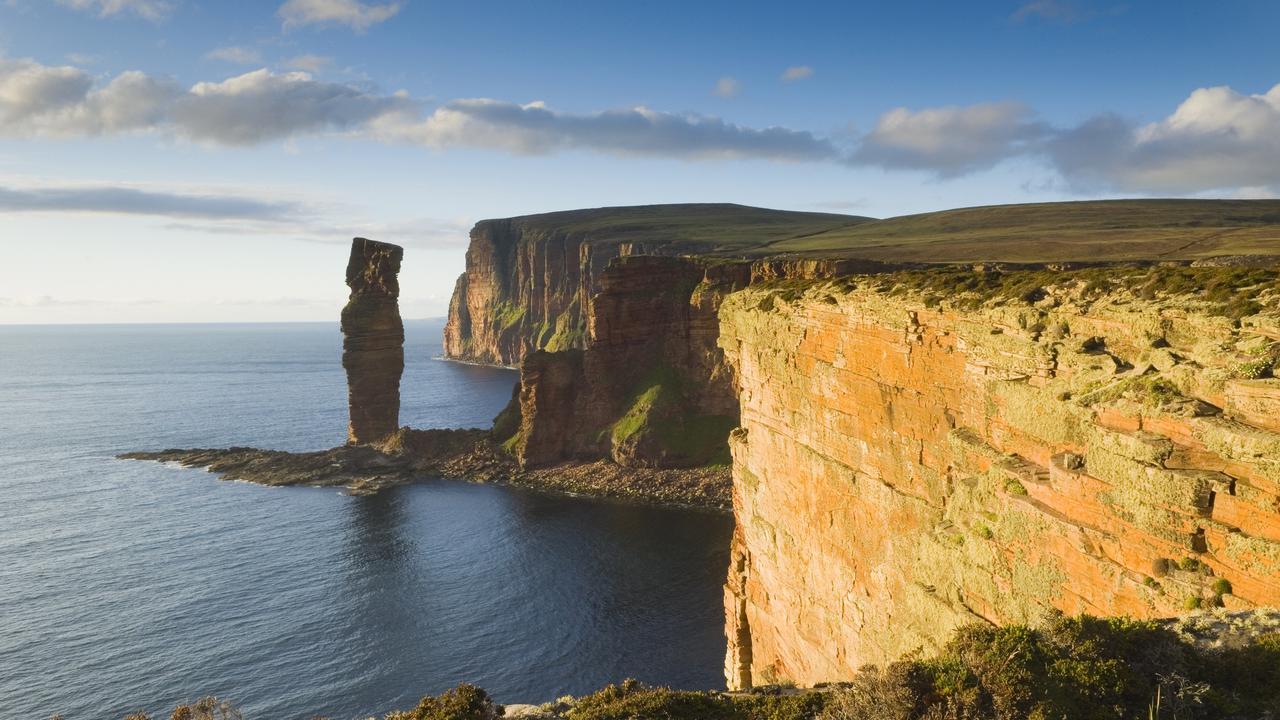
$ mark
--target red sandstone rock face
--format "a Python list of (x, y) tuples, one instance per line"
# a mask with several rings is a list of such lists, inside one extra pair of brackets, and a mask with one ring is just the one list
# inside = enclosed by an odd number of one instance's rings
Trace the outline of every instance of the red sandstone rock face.
[(1047, 609), (1142, 617), (1173, 616), (1191, 601), (1237, 608), (1280, 604), (1280, 438), (1273, 419), (1280, 415), (1280, 380), (1227, 380), (1234, 349), (1280, 337), (1276, 316), (1256, 316), (1239, 327), (1225, 319), (1123, 297), (1082, 306), (1016, 304), (970, 311), (925, 306), (916, 300), (834, 285), (801, 291), (747, 290), (729, 297), (721, 311), (721, 344), (737, 374), (742, 427), (732, 435), (736, 532), (725, 601), (729, 644), (725, 673), (731, 688), (786, 679), (804, 685), (849, 678), (859, 665), (889, 661), (917, 649), (932, 650), (959, 625), (979, 619), (998, 623), (1035, 621)]
[[(610, 458), (622, 465), (634, 467), (671, 467), (701, 464), (716, 448), (697, 448), (700, 453), (687, 454), (665, 442), (672, 425), (704, 422), (708, 416), (724, 416), (724, 433), (736, 419), (736, 404), (721, 351), (715, 344), (718, 328), (715, 316), (719, 299), (745, 281), (745, 273), (726, 273), (723, 268), (707, 269), (700, 261), (679, 258), (636, 256), (619, 258), (600, 278), (600, 291), (592, 298), (587, 318), (587, 348), (581, 351), (535, 352), (527, 356), (522, 366), (520, 391), (521, 429), (512, 447), (521, 463), (529, 466), (550, 464), (561, 460)], [(658, 403), (636, 422), (632, 432), (614, 431), (645, 390), (658, 387)]]
[(716, 342), (720, 331), (717, 313), (726, 296), (754, 282), (819, 278), (873, 264), (851, 261), (769, 260), (750, 262), (622, 254), (610, 264), (597, 281), (598, 290), (587, 306), (585, 350), (526, 355), (520, 387), (521, 431), (510, 447), (525, 465), (542, 465), (570, 459), (609, 459), (627, 467), (676, 467), (703, 464), (724, 454), (724, 438), (737, 421), (738, 403), (730, 371)]
[(611, 259), (640, 250), (625, 243), (594, 241), (586, 236), (526, 227), (519, 219), (481, 221), (474, 227), (466, 257), (466, 270), (456, 284), (445, 331), (445, 354), (452, 359), (512, 366), (517, 365), (534, 349), (579, 349), (585, 346), (586, 306), (595, 293), (600, 276)]
[(342, 311), (341, 326), (344, 337), (343, 365), (347, 372), (350, 415), (348, 437), (349, 444), (366, 444), (380, 441), (398, 430), (399, 386), (404, 366), (403, 344), (404, 332), (398, 308), (398, 274), (403, 253), (402, 247), (356, 237), (353, 242), (345, 281), (351, 289), (349, 301)]

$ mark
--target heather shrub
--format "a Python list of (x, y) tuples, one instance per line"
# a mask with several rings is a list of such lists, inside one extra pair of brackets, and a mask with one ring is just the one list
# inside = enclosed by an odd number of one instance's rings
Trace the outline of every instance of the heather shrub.
[(437, 696), (424, 696), (414, 709), (406, 712), (395, 712), (386, 716), (386, 720), (494, 720), (502, 716), (501, 706), (495, 705), (484, 690), (473, 685), (463, 683)]
[(823, 707), (825, 694), (814, 693), (765, 695), (761, 694), (729, 695), (713, 692), (683, 691), (647, 686), (632, 679), (616, 685), (611, 685), (593, 694), (579, 698), (565, 716), (569, 720), (812, 720)]

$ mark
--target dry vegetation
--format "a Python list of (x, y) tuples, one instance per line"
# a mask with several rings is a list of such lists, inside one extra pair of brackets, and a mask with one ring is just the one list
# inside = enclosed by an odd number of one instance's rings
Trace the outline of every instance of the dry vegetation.
[[(383, 720), (495, 720), (506, 717), (552, 720), (1031, 720), (1141, 718), (1152, 720), (1273, 720), (1280, 711), (1280, 633), (1274, 632), (1280, 613), (1272, 612), (1249, 625), (1239, 618), (1203, 613), (1173, 626), (1151, 621), (1053, 615), (1036, 627), (972, 625), (957, 632), (937, 658), (910, 658), (882, 667), (865, 667), (853, 680), (812, 690), (796, 690), (778, 686), (737, 694), (652, 687), (630, 680), (579, 698), (568, 698), (511, 714), (479, 688), (465, 684), (436, 696), (425, 696), (415, 708), (386, 714)], [(207, 698), (169, 714), (171, 720), (241, 720), (241, 715), (225, 702)], [(1219, 626), (1260, 630), (1220, 634), (1231, 642), (1207, 642), (1205, 629)], [(126, 720), (162, 720), (162, 716), (136, 714)]]

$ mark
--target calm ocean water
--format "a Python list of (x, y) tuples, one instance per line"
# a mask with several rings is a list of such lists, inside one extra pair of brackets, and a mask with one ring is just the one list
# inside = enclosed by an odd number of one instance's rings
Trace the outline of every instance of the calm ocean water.
[[(0, 327), (0, 718), (113, 719), (140, 708), (160, 713), (204, 693), (234, 699), (251, 718), (270, 720), (326, 714), (342, 720), (411, 706), (419, 696), (467, 681), (483, 685), (504, 702), (538, 702), (629, 677), (686, 687), (720, 687), (723, 648), (720, 590), (727, 564), (730, 519), (691, 512), (635, 507), (448, 481), (429, 481), (371, 497), (349, 497), (329, 489), (269, 488), (221, 481), (203, 471), (112, 459), (121, 450), (240, 445), (299, 450), (327, 448), (345, 440), (345, 386), (336, 324)], [(441, 323), (407, 322), (408, 348), (401, 421), (414, 426), (484, 427), (509, 398), (514, 372), (437, 361)]]

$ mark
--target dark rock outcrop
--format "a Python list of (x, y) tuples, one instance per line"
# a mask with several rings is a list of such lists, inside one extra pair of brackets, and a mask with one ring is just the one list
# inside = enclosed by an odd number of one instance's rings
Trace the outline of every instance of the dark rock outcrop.
[(384, 489), (432, 477), (512, 485), (539, 491), (611, 498), (637, 503), (684, 507), (723, 512), (729, 510), (731, 479), (728, 467), (685, 469), (626, 468), (607, 461), (561, 463), (536, 469), (523, 469), (482, 430), (412, 429), (404, 427), (380, 443), (368, 445), (347, 445), (316, 452), (295, 453), (240, 447), (221, 449), (179, 449), (121, 454), (118, 458), (176, 463), (186, 467), (204, 468), (227, 479), (273, 486), (343, 487), (350, 494), (372, 494)]
[(732, 374), (717, 343), (720, 330), (717, 314), (723, 299), (752, 284), (828, 278), (855, 272), (883, 272), (893, 268), (879, 263), (845, 259), (827, 260), (781, 257), (753, 261), (640, 255), (615, 258), (598, 278), (599, 291), (588, 302), (585, 348), (553, 352), (538, 350), (527, 355), (522, 365), (519, 393), (504, 416), (503, 429), (494, 431), (523, 466), (532, 467), (568, 460), (608, 459), (626, 467), (691, 467), (728, 461), (728, 433), (738, 423), (738, 399), (732, 383)]
[(403, 254), (402, 247), (355, 237), (346, 273), (346, 283), (351, 289), (350, 300), (342, 311), (341, 326), (344, 337), (343, 365), (347, 373), (350, 420), (347, 441), (352, 444), (365, 444), (385, 439), (399, 428), (399, 386), (404, 367), (404, 330), (398, 307), (399, 286), (397, 278)]
[(508, 414), (518, 416), (518, 423), (507, 423), (507, 447), (525, 468), (571, 460), (609, 460), (627, 467), (691, 467), (717, 460), (726, 448), (725, 438), (737, 419), (737, 404), (716, 338), (718, 331), (716, 313), (721, 297), (747, 283), (750, 267), (744, 263), (709, 263), (691, 258), (633, 256), (616, 259), (600, 278), (600, 289), (588, 306), (586, 348), (554, 352), (534, 351), (522, 363), (520, 389)]

